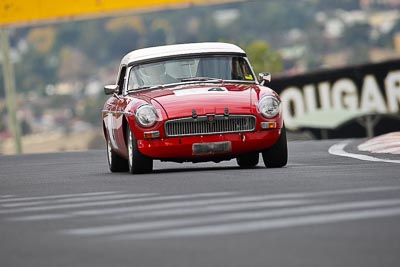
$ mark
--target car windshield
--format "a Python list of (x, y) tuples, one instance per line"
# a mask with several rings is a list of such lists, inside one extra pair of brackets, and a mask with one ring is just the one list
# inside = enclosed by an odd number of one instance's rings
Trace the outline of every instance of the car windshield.
[(208, 56), (192, 58), (186, 58), (167, 60), (157, 62), (138, 65), (131, 68), (129, 75), (128, 86), (128, 90), (134, 90), (168, 84), (198, 81), (224, 80), (245, 81), (254, 81), (254, 77), (249, 65), (244, 57), (234, 56), (216, 56)]

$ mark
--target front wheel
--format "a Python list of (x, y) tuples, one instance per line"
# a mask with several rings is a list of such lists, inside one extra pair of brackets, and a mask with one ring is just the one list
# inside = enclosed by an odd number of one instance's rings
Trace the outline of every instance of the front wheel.
[(152, 171), (153, 167), (153, 160), (150, 158), (142, 154), (138, 149), (137, 142), (129, 126), (127, 128), (127, 137), (128, 159), (129, 173), (134, 174), (148, 173)]
[(281, 134), (277, 142), (271, 147), (262, 151), (262, 155), (264, 163), (267, 168), (278, 168), (282, 167), (286, 165), (288, 160), (287, 143), (286, 133), (285, 126), (283, 126), (281, 130)]
[(243, 155), (242, 155), (236, 158), (237, 164), (242, 168), (250, 168), (254, 167), (258, 164), (259, 160), (259, 153), (251, 153)]
[(107, 155), (109, 168), (111, 172), (124, 172), (128, 171), (128, 161), (125, 159), (121, 157), (112, 150), (112, 148), (110, 138), (107, 138)]

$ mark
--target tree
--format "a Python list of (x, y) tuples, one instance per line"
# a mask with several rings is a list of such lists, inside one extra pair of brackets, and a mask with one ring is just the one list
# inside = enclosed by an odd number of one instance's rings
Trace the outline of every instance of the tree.
[(142, 36), (146, 33), (146, 28), (141, 18), (142, 17), (134, 16), (132, 17), (125, 17), (112, 19), (106, 22), (104, 26), (107, 33), (110, 37), (110, 39), (108, 42), (108, 52), (111, 57), (118, 58), (127, 53), (144, 45)]
[(73, 81), (89, 79), (87, 78), (95, 72), (93, 64), (91, 64), (91, 59), (87, 58), (86, 54), (79, 50), (75, 48), (69, 47), (63, 47), (60, 52), (59, 59), (58, 73), (58, 77), (60, 81)]
[(366, 63), (370, 60), (369, 56), (370, 38), (371, 27), (366, 23), (358, 23), (346, 29), (343, 38), (343, 43), (351, 49), (351, 55), (349, 59), (348, 58), (348, 63), (353, 65), (356, 64)]
[(56, 35), (56, 29), (53, 27), (44, 27), (42, 28), (32, 29), (29, 33), (27, 38), (29, 43), (39, 52), (43, 54), (49, 54), (52, 50), (53, 47), (55, 43)]
[(260, 40), (256, 40), (251, 43), (247, 46), (245, 48), (250, 61), (251, 62), (256, 73), (265, 72), (281, 72), (283, 69), (283, 64), (281, 56), (276, 52), (272, 51), (268, 43)]

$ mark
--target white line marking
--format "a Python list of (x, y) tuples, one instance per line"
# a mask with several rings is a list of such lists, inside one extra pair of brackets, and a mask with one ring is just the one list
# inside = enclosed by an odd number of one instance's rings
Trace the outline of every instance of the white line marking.
[[(31, 212), (51, 210), (62, 209), (80, 208), (87, 207), (97, 206), (114, 205), (123, 204), (136, 203), (161, 200), (162, 201), (170, 200), (187, 199), (204, 197), (217, 196), (222, 196), (236, 194), (232, 192), (218, 192), (216, 193), (202, 193), (186, 195), (159, 196), (152, 197), (150, 196), (154, 194), (149, 194), (148, 193), (149, 197), (137, 198), (132, 199), (112, 200), (95, 202), (81, 203), (67, 204), (51, 205), (45, 206), (25, 207), (12, 209), (8, 209), (0, 210), (0, 214), (5, 214), (23, 212)], [(114, 210), (113, 208), (109, 210)]]
[(14, 195), (1, 195), (0, 198), (7, 198), (14, 197)]
[(156, 217), (167, 216), (171, 216), (190, 215), (197, 214), (195, 215), (203, 214), (221, 212), (229, 212), (241, 210), (245, 209), (250, 210), (254, 210), (266, 208), (271, 208), (284, 207), (304, 205), (311, 202), (307, 200), (281, 200), (279, 201), (254, 202), (231, 204), (204, 205), (194, 206), (186, 208), (179, 208), (162, 210), (148, 211), (137, 212), (125, 214), (115, 217), (119, 219), (132, 218)]
[(27, 201), (34, 200), (51, 199), (55, 199), (71, 197), (86, 196), (106, 195), (120, 193), (119, 191), (107, 191), (103, 192), (94, 192), (84, 193), (70, 194), (50, 195), (46, 196), (26, 197), (16, 197), (5, 199), (0, 199), (0, 203), (10, 202), (17, 201)]
[(117, 214), (121, 213), (124, 214), (129, 212), (134, 213), (143, 211), (158, 210), (162, 210), (174, 208), (187, 207), (192, 207), (208, 205), (227, 203), (244, 202), (259, 201), (268, 200), (272, 198), (268, 196), (241, 196), (239, 197), (231, 197), (219, 199), (193, 200), (181, 202), (172, 202), (166, 203), (150, 204), (138, 206), (123, 207), (119, 208), (96, 209), (71, 212), (72, 215), (79, 216), (92, 216), (112, 214)]
[(341, 142), (330, 147), (328, 151), (330, 154), (344, 157), (348, 157), (357, 159), (365, 161), (381, 162), (392, 163), (400, 163), (400, 160), (396, 160), (382, 159), (366, 155), (350, 153), (347, 152), (343, 149), (352, 141), (348, 140), (346, 140)]
[[(34, 221), (38, 220), (71, 218), (81, 216), (93, 216), (123, 214), (119, 216), (131, 216), (132, 213), (137, 214), (143, 213), (168, 211), (172, 209), (180, 209), (185, 208), (189, 209), (220, 204), (225, 204), (232, 205), (235, 203), (240, 203), (249, 202), (254, 204), (258, 202), (280, 199), (293, 199), (310, 197), (327, 196), (333, 195), (356, 194), (392, 191), (399, 191), (400, 187), (377, 187), (361, 188), (338, 190), (314, 192), (288, 193), (268, 195), (250, 196), (242, 196), (230, 197), (219, 199), (193, 200), (189, 200), (182, 202), (174, 202), (150, 204), (145, 204), (138, 206), (133, 206), (109, 208), (93, 209), (76, 211), (72, 211), (64, 213), (52, 213), (14, 217), (10, 220), (19, 221)], [(143, 200), (154, 200), (154, 198), (143, 198), (141, 202), (146, 202)], [(8, 213), (13, 213), (13, 210), (9, 210)], [(182, 194), (178, 197), (182, 199)], [(229, 192), (223, 193), (229, 195)], [(166, 196), (170, 198), (175, 196)], [(3, 213), (7, 213), (6, 209)], [(0, 209), (0, 214), (3, 212)]]
[(144, 205), (138, 206), (115, 208), (110, 208), (87, 210), (73, 212), (74, 215), (85, 216), (91, 216), (123, 213), (156, 210), (161, 210), (182, 207), (192, 207), (198, 205), (208, 205), (241, 202), (251, 202), (287, 198), (300, 198), (312, 196), (321, 196), (341, 194), (349, 194), (370, 192), (391, 191), (395, 190), (396, 191), (400, 189), (400, 187), (375, 187), (373, 188), (347, 189), (343, 190), (314, 192), (298, 193), (291, 193), (270, 195), (252, 196), (244, 196), (232, 197), (221, 199), (193, 200), (194, 201), (176, 202)]
[(6, 219), (6, 220), (11, 221), (36, 221), (47, 220), (64, 219), (72, 217), (68, 214), (56, 213), (53, 214), (49, 213), (51, 214), (46, 214), (32, 215), (28, 216), (14, 217)]
[[(114, 219), (139, 218), (159, 216), (173, 216), (208, 213), (219, 212), (225, 212), (246, 209), (274, 208), (280, 207), (293, 206), (303, 205), (311, 201), (299, 200), (284, 200), (282, 201), (254, 202), (233, 204), (211, 205), (208, 204), (194, 205), (187, 208), (163, 209), (157, 209), (154, 211), (139, 211), (135, 212), (127, 213), (117, 216), (113, 216)], [(61, 219), (70, 217), (68, 214), (38, 214), (40, 215), (35, 215), (15, 217), (8, 219), (10, 221), (33, 221), (55, 219)]]
[(70, 198), (63, 199), (47, 200), (24, 202), (10, 203), (0, 204), (1, 207), (9, 208), (22, 207), (39, 205), (46, 204), (68, 203), (78, 202), (93, 201), (108, 200), (112, 200), (128, 198), (136, 197), (137, 198), (141, 197), (152, 196), (156, 194), (142, 193), (144, 194), (117, 194), (113, 195), (95, 196), (82, 197)]
[(366, 219), (400, 216), (400, 208), (388, 208), (387, 209), (369, 210), (344, 212), (340, 213), (302, 216), (270, 220), (264, 220), (240, 223), (226, 224), (215, 226), (203, 226), (179, 229), (175, 230), (167, 230), (155, 232), (119, 236), (113, 239), (119, 240), (126, 239), (153, 239), (177, 237), (189, 237), (209, 235), (216, 235), (242, 233), (249, 232), (288, 228), (303, 226), (309, 226), (313, 225), (333, 223)]
[[(185, 226), (208, 223), (213, 223), (226, 222), (229, 224), (223, 224), (229, 226), (231, 224), (235, 225), (234, 220), (238, 221), (262, 219), (280, 216), (289, 216), (320, 212), (327, 212), (349, 210), (359, 208), (374, 208), (387, 206), (400, 205), (400, 199), (391, 199), (389, 200), (365, 201), (333, 204), (308, 206), (275, 210), (252, 212), (240, 212), (209, 216), (190, 218), (150, 221), (113, 225), (65, 230), (65, 233), (76, 235), (100, 235), (113, 234), (138, 231), (138, 232), (146, 230), (146, 231), (165, 228)], [(204, 226), (207, 228), (225, 228), (221, 226)], [(241, 222), (237, 225), (246, 225), (250, 222)]]

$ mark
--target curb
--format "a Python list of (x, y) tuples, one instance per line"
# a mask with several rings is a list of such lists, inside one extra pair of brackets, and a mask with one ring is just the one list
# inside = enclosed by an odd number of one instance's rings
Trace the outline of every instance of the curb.
[(358, 150), (363, 151), (367, 151), (373, 153), (384, 153), (400, 155), (400, 132), (394, 132), (386, 134), (376, 137), (373, 138), (357, 146)]

